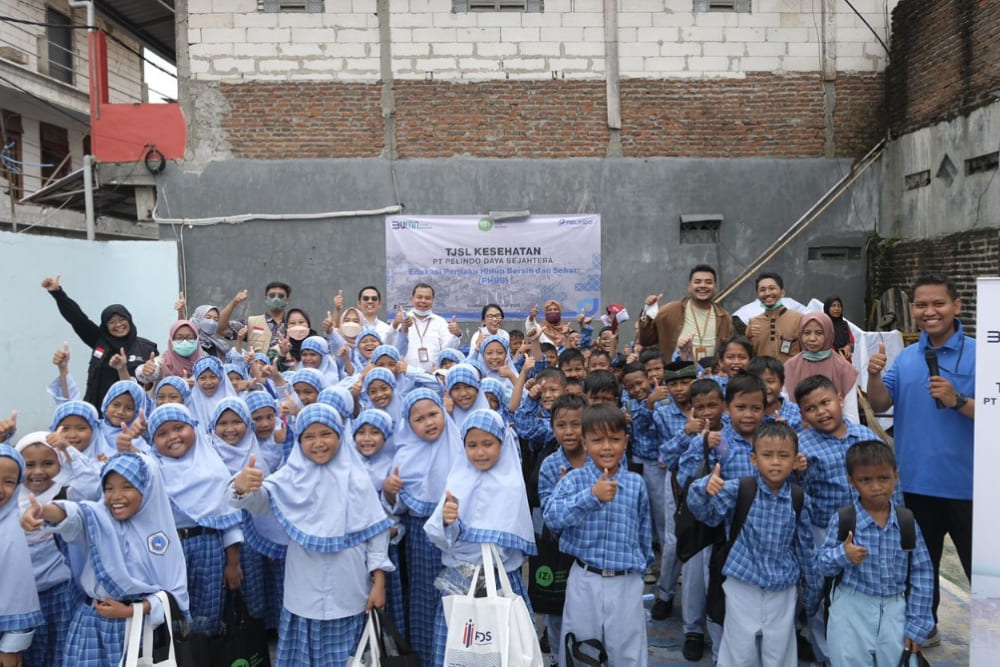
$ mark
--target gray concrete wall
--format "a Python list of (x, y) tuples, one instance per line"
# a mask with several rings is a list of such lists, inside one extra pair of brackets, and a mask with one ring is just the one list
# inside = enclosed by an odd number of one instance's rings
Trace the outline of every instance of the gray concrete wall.
[[(622, 302), (636, 315), (645, 294), (663, 292), (666, 300), (683, 295), (689, 268), (703, 261), (719, 267), (721, 285), (727, 284), (848, 170), (850, 160), (693, 159), (677, 158), (639, 159), (496, 160), (457, 158), (397, 161), (369, 160), (226, 161), (210, 163), (201, 173), (184, 173), (172, 165), (158, 180), (158, 215), (165, 218), (192, 218), (249, 213), (308, 213), (379, 208), (399, 202), (407, 214), (468, 214), (527, 209), (536, 214), (595, 212), (603, 216), (603, 303)], [(381, 286), (385, 283), (384, 224), (381, 216), (317, 221), (254, 222), (173, 229), (183, 240), (182, 267), (190, 304), (226, 302), (239, 288), (249, 288), (253, 313), (262, 311), (263, 285), (273, 278), (293, 284), (293, 302), (307, 309), (317, 323), (339, 287), (352, 303), (358, 287), (370, 283)], [(788, 294), (804, 302), (838, 293), (845, 301), (848, 317), (864, 318), (865, 265), (863, 260), (808, 260), (809, 246), (864, 246), (866, 235), (876, 227), (880, 179), (876, 168), (864, 176), (802, 236), (774, 258), (766, 268), (784, 274)], [(723, 215), (719, 243), (680, 244), (680, 215), (717, 213)], [(752, 280), (724, 304), (732, 310), (754, 298)], [(164, 226), (163, 238), (173, 233)]]

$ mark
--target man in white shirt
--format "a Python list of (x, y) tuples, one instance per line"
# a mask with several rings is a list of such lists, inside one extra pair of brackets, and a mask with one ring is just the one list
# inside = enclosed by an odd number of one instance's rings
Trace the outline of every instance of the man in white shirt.
[(359, 289), (357, 307), (362, 313), (364, 320), (363, 325), (367, 328), (374, 328), (382, 339), (384, 344), (392, 344), (395, 338), (396, 330), (389, 323), (378, 318), (378, 313), (382, 303), (381, 294), (377, 287), (370, 285)]
[(435, 293), (433, 287), (426, 283), (417, 283), (411, 294), (412, 308), (398, 326), (398, 335), (406, 335), (410, 338), (405, 360), (409, 366), (418, 367), (429, 372), (433, 370), (440, 352), (445, 348), (459, 348), (461, 331), (454, 316), (450, 322), (432, 312)]

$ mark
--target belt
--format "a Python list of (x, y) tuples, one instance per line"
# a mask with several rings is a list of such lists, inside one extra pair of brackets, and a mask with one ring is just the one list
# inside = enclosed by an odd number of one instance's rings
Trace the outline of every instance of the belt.
[(196, 526), (196, 527), (177, 530), (178, 535), (181, 540), (191, 538), (205, 534), (208, 535), (219, 533), (217, 529), (200, 526)]
[(611, 570), (598, 568), (587, 564), (578, 558), (575, 559), (576, 564), (588, 572), (597, 574), (603, 577), (610, 577), (623, 576), (629, 574), (630, 570)]

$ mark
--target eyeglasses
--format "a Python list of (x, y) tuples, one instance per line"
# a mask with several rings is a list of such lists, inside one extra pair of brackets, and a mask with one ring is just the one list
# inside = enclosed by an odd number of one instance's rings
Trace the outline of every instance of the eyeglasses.
[(503, 319), (503, 315), (499, 313), (490, 313), (486, 314), (485, 319), (496, 319), (501, 320)]
[(192, 341), (198, 340), (196, 339), (198, 338), (191, 336), (192, 337), (185, 336), (181, 336), (172, 338), (173, 342)]
[(365, 296), (361, 296), (360, 300), (366, 302), (375, 302), (379, 301), (379, 297), (377, 296), (363, 295)]

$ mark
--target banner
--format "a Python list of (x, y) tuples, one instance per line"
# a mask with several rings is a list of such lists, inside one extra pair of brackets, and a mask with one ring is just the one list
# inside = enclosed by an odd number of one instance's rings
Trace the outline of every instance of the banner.
[(481, 216), (386, 216), (386, 307), (390, 315), (397, 305), (409, 306), (413, 286), (423, 281), (435, 289), (434, 312), (449, 318), (454, 315), (463, 320), (480, 320), (482, 306), (488, 303), (500, 304), (507, 318), (524, 318), (536, 304), (541, 312), (545, 300), (554, 299), (562, 304), (564, 316), (572, 318), (582, 311), (592, 316), (600, 304), (601, 270), (601, 243), (600, 216), (595, 213), (569, 216), (531, 216), (514, 220), (497, 221)]
[(1000, 665), (1000, 531), (996, 530), (996, 512), (1000, 504), (1000, 489), (995, 476), (1000, 467), (1000, 453), (996, 435), (1000, 430), (1000, 278), (978, 278), (977, 283), (975, 425), (972, 579), (972, 622), (970, 642), (970, 665)]

